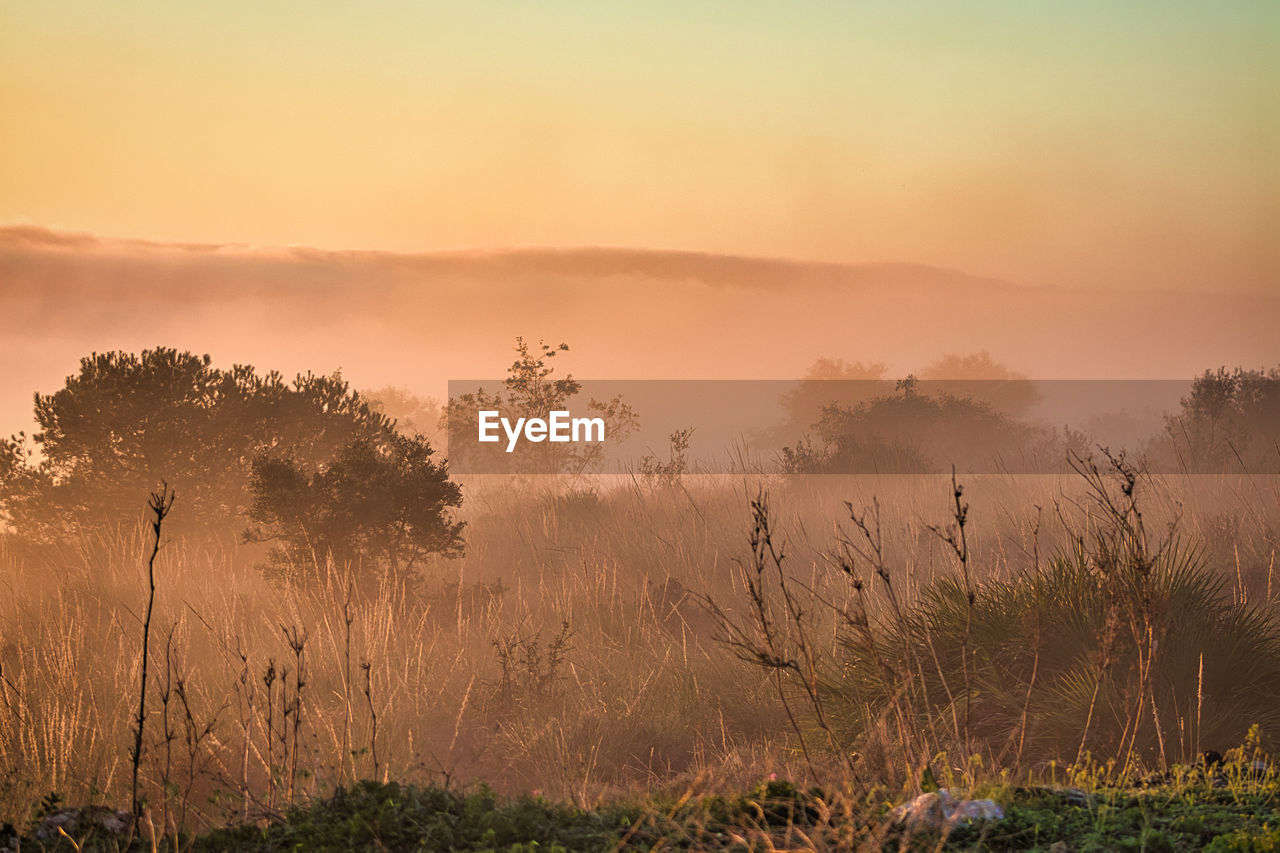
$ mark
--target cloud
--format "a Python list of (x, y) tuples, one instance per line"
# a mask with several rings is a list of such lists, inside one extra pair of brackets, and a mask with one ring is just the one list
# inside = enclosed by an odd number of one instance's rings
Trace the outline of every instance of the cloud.
[(448, 378), (500, 376), (510, 361), (514, 336), (572, 344), (564, 365), (580, 376), (667, 378), (783, 378), (799, 376), (817, 356), (883, 360), (903, 374), (946, 354), (985, 351), (1016, 369), (1040, 377), (1182, 378), (1217, 365), (1280, 363), (1280, 297), (1265, 295), (1116, 293), (1064, 288), (1033, 288), (915, 264), (841, 265), (696, 253), (607, 248), (558, 249), (542, 248), (409, 254), (227, 244), (176, 244), (109, 238), (25, 225), (0, 228), (0, 433), (29, 415), (32, 390), (51, 391), (92, 351), (170, 346), (210, 353), (219, 364), (250, 363), (262, 369), (327, 372), (340, 367), (359, 386), (403, 385), (438, 398)]

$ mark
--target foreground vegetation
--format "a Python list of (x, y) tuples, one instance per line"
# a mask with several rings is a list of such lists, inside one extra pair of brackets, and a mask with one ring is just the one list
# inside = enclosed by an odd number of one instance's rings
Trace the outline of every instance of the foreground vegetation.
[[(989, 651), (1000, 670), (976, 669), (969, 751), (949, 707), (933, 699), (900, 707), (918, 730), (913, 740), (894, 737), (892, 694), (848, 677), (830, 693), (842, 662), (864, 652), (817, 603), (836, 600), (823, 531), (843, 497), (880, 506), (883, 565), (909, 618), (898, 621), (886, 585), (864, 584), (869, 621), (886, 652), (900, 649), (897, 631), (933, 625), (939, 655), (958, 655), (968, 599), (955, 597), (956, 557), (928, 523), (945, 529), (951, 484), (944, 478), (755, 481), (685, 478), (673, 486), (599, 482), (594, 490), (472, 490), (472, 548), (461, 560), (438, 563), (445, 579), (358, 589), (330, 566), (320, 584), (265, 577), (252, 564), (174, 543), (158, 559), (151, 709), (140, 769), (149, 832), (200, 849), (348, 847), (415, 849), (427, 830), (452, 833), (426, 842), (425, 849), (506, 849), (529, 842), (575, 850), (632, 846), (840, 848), (866, 836), (897, 850), (887, 812), (927, 788), (923, 768), (950, 790), (996, 799), (1007, 816), (984, 827), (959, 828), (946, 842), (955, 849), (1122, 848), (1136, 838), (1140, 849), (1262, 849), (1275, 825), (1273, 780), (1239, 774), (1221, 789), (1190, 773), (1147, 779), (1163, 765), (1194, 765), (1198, 751), (1240, 743), (1278, 685), (1244, 675), (1243, 636), (1269, 649), (1275, 607), (1272, 482), (1189, 478), (1151, 483), (1144, 523), (1159, 530), (1176, 518), (1201, 567), (1191, 573), (1177, 551), (1169, 551), (1173, 599), (1147, 598), (1156, 631), (1166, 617), (1185, 625), (1196, 597), (1209, 624), (1189, 639), (1197, 648), (1153, 660), (1163, 691), (1145, 692), (1142, 747), (1132, 765), (1109, 764), (1133, 696), (1124, 692), (1136, 647), (1117, 634), (1110, 686), (1088, 744), (1101, 760), (1070, 774), (1043, 760), (1038, 732), (1064, 732), (1051, 698), (1026, 690), (1097, 654), (1081, 634), (1075, 653), (1061, 643), (1068, 613), (1035, 605), (1039, 583), (1076, 586), (1083, 624), (1106, 623), (1105, 589), (1085, 583), (1076, 561), (1035, 568), (1036, 554), (1073, 554), (1071, 528), (1038, 523), (1026, 506), (1084, 507), (1078, 478), (975, 478), (965, 494), (977, 509), (966, 522), (975, 607), (968, 646)], [(2, 648), (5, 705), (0, 727), (2, 818), (30, 833), (62, 803), (127, 808), (136, 695), (138, 643), (148, 541), (126, 538), (94, 544), (118, 557), (92, 571), (69, 554), (42, 566), (0, 544), (0, 564), (10, 594), (0, 605), (15, 639)], [(774, 536), (787, 547), (786, 572), (816, 619), (802, 626), (821, 667), (821, 708), (807, 706), (803, 682), (734, 656), (706, 601), (718, 602), (739, 625), (751, 625), (749, 499), (761, 485), (772, 488)], [(1001, 749), (984, 721), (996, 699), (1011, 733), (1030, 707), (1025, 751)], [(1053, 636), (1036, 667), (1033, 642), (1010, 641), (1000, 627)], [(933, 667), (906, 671), (923, 688), (942, 685)], [(791, 802), (789, 816), (773, 821), (761, 798)], [(1249, 615), (1245, 634), (1219, 631), (1234, 615)], [(1073, 755), (1080, 742), (1078, 721), (1060, 740)], [(1251, 747), (1254, 761), (1271, 747), (1265, 728)], [(1238, 662), (1199, 673), (1199, 658)], [(1154, 695), (1163, 729), (1144, 715)], [(1238, 831), (1262, 841), (1214, 841)], [(815, 710), (832, 711), (824, 733)], [(1084, 802), (1055, 791), (1088, 791)]]
[[(626, 476), (454, 478), (389, 432), (372, 445), (326, 426), (315, 433), (339, 447), (336, 461), (307, 475), (280, 470), (288, 499), (263, 497), (272, 459), (245, 447), (235, 452), (279, 530), (295, 530), (291, 548), (221, 528), (199, 513), (220, 500), (153, 495), (151, 527), (62, 524), (50, 505), (16, 502), (0, 551), (0, 816), (30, 845), (167, 846), (178, 849), (571, 849), (646, 848), (985, 849), (1272, 849), (1274, 779), (1269, 762), (1280, 726), (1280, 590), (1274, 573), (1280, 538), (1280, 485), (1270, 474), (1148, 476), (1122, 455), (1070, 456), (1068, 476), (697, 476), (673, 459)], [(893, 810), (908, 802), (946, 812), (938, 787), (975, 799), (983, 821), (945, 826)], [(326, 519), (357, 549), (323, 548), (279, 513)], [(11, 453), (8, 486), (49, 485), (51, 497), (75, 499), (50, 469), (25, 469)], [(330, 388), (375, 432), (391, 427), (340, 385), (302, 381), (284, 397)], [(430, 510), (421, 518), (397, 510), (406, 492)], [(379, 546), (384, 525), (415, 536)], [(1224, 764), (1206, 759), (1245, 742)]]
[(824, 850), (1083, 851), (1273, 851), (1280, 845), (1280, 783), (1270, 768), (1262, 769), (1238, 749), (1222, 766), (1181, 768), (1169, 777), (1127, 787), (1106, 786), (1088, 772), (1067, 773), (1069, 780), (1085, 786), (986, 784), (983, 791), (1003, 807), (1000, 819), (933, 824), (896, 814), (886, 790), (854, 795), (847, 789), (800, 788), (787, 781), (769, 780), (737, 795), (699, 794), (694, 789), (620, 800), (586, 808), (533, 796), (501, 799), (484, 785), (466, 791), (364, 781), (268, 820), (191, 835), (156, 836), (154, 824), (142, 825), (140, 838), (122, 824), (109, 831), (93, 824), (91, 812), (57, 811), (53, 803), (21, 834), (10, 830), (7, 849), (77, 850), (314, 851), (375, 851)]

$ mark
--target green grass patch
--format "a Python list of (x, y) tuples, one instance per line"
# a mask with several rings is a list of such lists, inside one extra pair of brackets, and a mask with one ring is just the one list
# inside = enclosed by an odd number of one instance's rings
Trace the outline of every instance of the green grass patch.
[[(1071, 789), (1008, 787), (987, 792), (1006, 810), (1004, 819), (958, 825), (939, 831), (911, 831), (888, 820), (893, 800), (882, 792), (857, 798), (846, 791), (803, 790), (786, 781), (769, 781), (738, 795), (683, 796), (659, 795), (616, 801), (589, 810), (539, 797), (500, 798), (484, 785), (466, 792), (431, 787), (363, 782), (289, 811), (276, 820), (222, 828), (193, 837), (157, 839), (159, 850), (234, 851), (512, 851), (701, 850), (1047, 851), (1148, 851), (1154, 853), (1200, 850), (1223, 852), (1280, 851), (1280, 785), (1268, 778), (1251, 784), (1215, 788), (1202, 782), (1143, 788), (1102, 788), (1087, 794)], [(39, 837), (37, 821), (18, 839), (8, 839), (8, 849), (53, 850), (152, 850), (151, 839), (130, 839), (98, 829)]]

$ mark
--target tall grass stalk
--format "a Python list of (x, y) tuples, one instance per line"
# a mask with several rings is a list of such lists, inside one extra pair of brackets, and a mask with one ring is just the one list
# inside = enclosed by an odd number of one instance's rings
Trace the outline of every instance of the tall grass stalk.
[(131, 785), (131, 803), (136, 822), (142, 815), (142, 801), (139, 795), (139, 771), (143, 749), (143, 743), (147, 712), (146, 701), (149, 664), (149, 642), (156, 588), (155, 577), (155, 560), (159, 551), (162, 526), (173, 505), (176, 496), (165, 483), (160, 491), (152, 494), (148, 506), (153, 515), (152, 524), (154, 539), (148, 562), (148, 593), (144, 618), (140, 660), (139, 697), (133, 748), (130, 757), (132, 766)]

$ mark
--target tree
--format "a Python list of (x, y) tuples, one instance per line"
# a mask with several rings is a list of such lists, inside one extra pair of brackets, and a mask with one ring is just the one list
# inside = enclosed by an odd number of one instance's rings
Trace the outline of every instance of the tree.
[(10, 524), (29, 540), (52, 543), (72, 535), (132, 528), (140, 519), (138, 495), (148, 495), (162, 478), (184, 495), (184, 511), (170, 520), (174, 534), (204, 533), (217, 536), (242, 530), (251, 499), (249, 484), (253, 460), (263, 453), (286, 455), (313, 472), (325, 464), (338, 450), (356, 439), (380, 440), (393, 431), (392, 421), (371, 409), (339, 376), (300, 375), (289, 384), (275, 371), (260, 376), (251, 366), (237, 365), (226, 371), (212, 366), (210, 357), (159, 347), (139, 355), (120, 352), (90, 355), (57, 393), (35, 396), (35, 412), (40, 428), (32, 437), (16, 436), (0, 444), (0, 507)]
[[(542, 443), (523, 446), (518, 453), (506, 453), (502, 442), (480, 445), (477, 441), (480, 411), (493, 410), (514, 422), (518, 418), (548, 418), (550, 411), (570, 411), (570, 402), (582, 391), (582, 385), (571, 376), (553, 377), (555, 369), (552, 360), (570, 348), (564, 342), (555, 347), (539, 341), (539, 352), (533, 352), (523, 337), (517, 337), (515, 350), (518, 356), (509, 368), (502, 391), (489, 393), (483, 388), (449, 399), (445, 415), (449, 440), (449, 455), (455, 467), (478, 473), (510, 473), (533, 474), (559, 473), (578, 474), (597, 469), (604, 460), (604, 443)], [(582, 416), (603, 418), (607, 440), (619, 443), (637, 428), (638, 419), (631, 407), (618, 395), (607, 401), (589, 400), (579, 409)]]
[(969, 397), (987, 403), (999, 411), (1014, 417), (1024, 416), (1039, 400), (1040, 396), (1034, 384), (1027, 376), (995, 361), (986, 350), (962, 356), (955, 354), (944, 356), (921, 370), (920, 377), (928, 385), (956, 397)]
[(1183, 398), (1178, 412), (1167, 418), (1164, 433), (1148, 450), (1162, 468), (1191, 473), (1220, 473), (1229, 472), (1259, 474), (1280, 473), (1280, 368), (1265, 370), (1247, 370), (1238, 367), (1231, 371), (1224, 368), (1205, 372), (1194, 380), (1189, 395)]
[(963, 471), (980, 472), (1007, 470), (1051, 470), (1061, 464), (1063, 456), (1057, 438), (1049, 432), (1018, 421), (975, 398), (922, 392), (915, 376), (898, 381), (895, 393), (853, 406), (829, 405), (814, 426), (819, 441), (804, 440), (783, 449), (783, 469), (790, 473), (944, 473), (954, 464)]
[(403, 388), (388, 385), (378, 390), (365, 390), (360, 393), (372, 409), (395, 421), (397, 430), (406, 435), (418, 435), (433, 441), (439, 432), (442, 414), (439, 402), (431, 397), (420, 397)]
[(462, 504), (460, 487), (448, 479), (445, 465), (432, 460), (434, 452), (424, 437), (391, 434), (378, 441), (360, 437), (345, 445), (326, 467), (312, 472), (290, 456), (260, 455), (253, 463), (251, 519), (257, 523), (245, 535), (253, 541), (277, 541), (272, 557), (273, 563), (293, 569), (316, 566), (330, 556), (336, 563), (398, 572), (415, 570), (428, 554), (456, 557), (462, 553), (461, 524), (452, 521), (450, 510)]
[(780, 402), (786, 413), (785, 420), (762, 436), (764, 445), (773, 448), (792, 441), (803, 441), (808, 430), (821, 416), (824, 408), (834, 405), (850, 407), (869, 401), (891, 389), (891, 384), (884, 378), (889, 368), (884, 362), (847, 362), (843, 359), (822, 357), (816, 360), (809, 368), (803, 379), (781, 395)]

